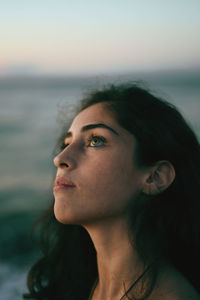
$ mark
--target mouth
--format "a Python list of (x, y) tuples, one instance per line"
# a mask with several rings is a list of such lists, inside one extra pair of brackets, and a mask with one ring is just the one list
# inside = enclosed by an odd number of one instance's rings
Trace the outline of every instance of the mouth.
[(61, 190), (69, 190), (75, 188), (75, 186), (65, 185), (55, 185), (53, 189), (54, 192)]
[(56, 176), (56, 178), (53, 190), (55, 192), (61, 190), (68, 190), (72, 189), (76, 187), (74, 183), (68, 179), (67, 178), (58, 176), (57, 178)]

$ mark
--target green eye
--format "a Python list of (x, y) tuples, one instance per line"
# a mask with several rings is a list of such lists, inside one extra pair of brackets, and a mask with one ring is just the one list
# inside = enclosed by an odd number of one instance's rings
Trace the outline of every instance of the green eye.
[(92, 147), (96, 147), (103, 146), (105, 142), (106, 141), (104, 137), (100, 136), (92, 136), (89, 140), (91, 148)]

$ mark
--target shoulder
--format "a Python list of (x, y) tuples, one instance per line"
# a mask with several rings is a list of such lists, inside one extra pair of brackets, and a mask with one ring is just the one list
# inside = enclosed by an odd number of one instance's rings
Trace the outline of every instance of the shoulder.
[(152, 298), (152, 300), (183, 300), (200, 300), (200, 295), (195, 291), (191, 291), (191, 290), (189, 291), (183, 291), (180, 293), (175, 292), (163, 294), (161, 295), (160, 293), (159, 297)]
[(184, 276), (176, 269), (172, 266), (169, 266), (165, 271), (160, 278), (151, 297), (148, 299), (151, 300), (200, 300), (200, 296), (194, 288)]
[(183, 287), (179, 287), (175, 286), (177, 287), (172, 289), (169, 288), (164, 290), (164, 289), (152, 294), (152, 297), (149, 298), (149, 300), (188, 300), (200, 300), (200, 294), (198, 294), (196, 290), (192, 287), (187, 287), (181, 286)]

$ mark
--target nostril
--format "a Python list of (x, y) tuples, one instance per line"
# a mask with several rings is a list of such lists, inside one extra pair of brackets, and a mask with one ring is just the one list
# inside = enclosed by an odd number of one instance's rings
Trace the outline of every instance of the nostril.
[(68, 168), (69, 166), (67, 163), (63, 162), (61, 164), (60, 162), (60, 167), (62, 167), (63, 166)]
[(53, 160), (54, 165), (58, 168), (59, 167), (67, 167), (68, 169), (69, 165), (63, 157), (59, 155), (57, 155)]
[(74, 168), (76, 164), (75, 160), (71, 157), (72, 156), (68, 154), (70, 153), (64, 152), (63, 151), (57, 155), (53, 160), (55, 166), (58, 168), (60, 167), (61, 168)]

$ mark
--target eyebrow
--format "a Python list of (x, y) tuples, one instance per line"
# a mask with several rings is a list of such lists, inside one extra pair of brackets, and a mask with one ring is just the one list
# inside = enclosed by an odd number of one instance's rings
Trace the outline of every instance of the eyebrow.
[[(89, 124), (82, 127), (81, 132), (85, 132), (92, 129), (97, 128), (102, 128), (106, 129), (110, 131), (114, 134), (119, 136), (119, 133), (109, 126), (105, 124), (101, 123), (98, 123), (94, 124)], [(73, 136), (72, 135), (72, 131), (71, 133), (70, 131), (66, 133), (65, 138)]]

